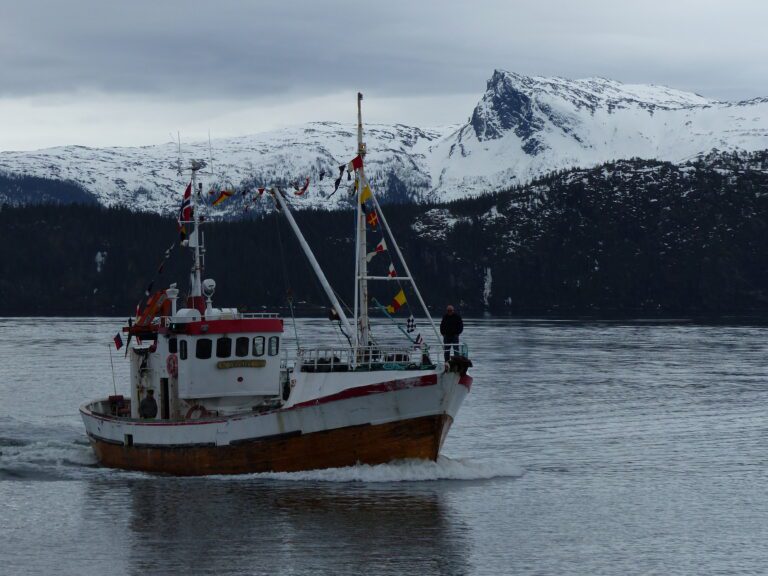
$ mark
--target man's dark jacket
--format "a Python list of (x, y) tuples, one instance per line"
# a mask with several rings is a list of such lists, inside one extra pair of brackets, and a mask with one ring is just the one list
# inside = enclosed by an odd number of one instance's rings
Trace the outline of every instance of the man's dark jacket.
[(153, 396), (147, 396), (140, 402), (139, 409), (139, 414), (141, 418), (153, 418), (157, 415), (158, 409), (157, 403)]
[(441, 335), (450, 337), (453, 336), (457, 336), (463, 332), (463, 322), (461, 316), (456, 313), (452, 314), (446, 314), (444, 315), (440, 325), (440, 331)]

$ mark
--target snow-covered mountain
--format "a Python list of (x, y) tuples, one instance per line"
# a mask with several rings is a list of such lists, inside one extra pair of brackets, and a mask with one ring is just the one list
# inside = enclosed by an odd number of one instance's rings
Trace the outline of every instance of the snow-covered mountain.
[[(356, 130), (355, 126), (326, 122), (315, 123), (242, 137), (214, 140), (210, 149), (208, 141), (182, 145), (182, 156), (185, 166), (190, 159), (203, 159), (209, 163), (201, 177), (207, 187), (234, 186), (237, 190), (279, 185), (291, 190), (294, 183), (303, 184), (307, 176), (311, 182), (309, 192), (295, 203), (297, 207), (335, 208), (349, 202), (350, 183), (345, 176), (338, 191), (334, 194), (334, 179), (339, 175), (339, 165), (351, 161), (356, 149)], [(161, 145), (129, 148), (91, 148), (80, 146), (57, 147), (30, 152), (0, 152), (0, 171), (15, 175), (34, 176), (74, 181), (95, 195), (100, 203), (109, 206), (122, 205), (167, 214), (177, 212), (185, 181), (178, 173), (178, 145), (171, 142)], [(367, 157), (367, 173), (373, 186), (390, 201), (422, 201), (431, 194), (430, 177), (425, 168), (430, 145), (455, 128), (426, 129), (404, 126), (367, 125), (365, 139), (370, 152)], [(215, 210), (217, 216), (242, 214), (245, 198), (238, 196)], [(272, 206), (265, 197), (261, 206)], [(320, 173), (326, 173), (321, 182)]]
[[(435, 128), (375, 125), (366, 125), (367, 173), (375, 189), (389, 201), (448, 200), (503, 189), (526, 182), (544, 173), (572, 167), (588, 167), (612, 160), (637, 157), (680, 163), (713, 151), (768, 150), (768, 97), (739, 102), (721, 102), (665, 87), (649, 85), (631, 85), (600, 78), (576, 80), (524, 76), (497, 69), (489, 81), (486, 90), (466, 124)], [(349, 201), (347, 178), (333, 196), (333, 180), (338, 174), (338, 166), (351, 160), (356, 147), (354, 126), (322, 121), (286, 129), (235, 138), (213, 140), (213, 169), (206, 179), (215, 186), (231, 184), (238, 188), (278, 184), (291, 188), (291, 184), (311, 178), (310, 191), (295, 202), (297, 206), (335, 208)], [(127, 205), (163, 213), (176, 211), (183, 182), (176, 169), (177, 151), (174, 142), (162, 145), (133, 148), (92, 148), (69, 146), (29, 152), (0, 152), (0, 170), (10, 175), (25, 175), (75, 181), (96, 196), (105, 205)], [(209, 158), (208, 142), (183, 145), (183, 158)], [(225, 204), (221, 215), (242, 213), (242, 197)]]
[(681, 163), (712, 151), (759, 150), (768, 148), (768, 97), (735, 103), (710, 100), (695, 94), (654, 85), (630, 85), (600, 78), (573, 80), (524, 76), (497, 70), (488, 82), (486, 91), (467, 123), (431, 148), (429, 158), (434, 189), (451, 199), (527, 182), (545, 173), (573, 167), (590, 167), (607, 161), (637, 157)]

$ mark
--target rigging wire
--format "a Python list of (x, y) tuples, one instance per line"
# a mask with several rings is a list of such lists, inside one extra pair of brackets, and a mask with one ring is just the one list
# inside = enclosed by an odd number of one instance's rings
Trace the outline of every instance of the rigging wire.
[(277, 230), (277, 235), (279, 251), (279, 257), (281, 264), (282, 273), (286, 296), (290, 311), (292, 320), (297, 348), (300, 348), (300, 342), (296, 323), (296, 319), (293, 304), (293, 294), (288, 284), (286, 263), (285, 261), (279, 214), (277, 210), (274, 212), (275, 216), (275, 222)]
[(175, 240), (168, 249), (165, 250), (159, 264), (156, 269), (156, 271), (141, 297), (137, 306), (137, 309), (141, 309), (147, 300), (151, 295), (154, 285), (162, 274), (166, 264), (178, 244)]
[[(408, 332), (404, 331), (396, 319), (388, 313), (385, 307), (374, 298), (376, 308), (383, 312), (400, 331), (407, 336), (411, 342), (415, 342)], [(415, 330), (415, 317), (409, 299), (406, 297), (404, 307), (408, 313), (409, 317), (414, 319), (414, 332)], [(389, 247), (386, 250), (392, 268), (397, 274), (397, 269), (395, 266), (395, 260)], [(394, 276), (398, 291), (402, 291), (405, 295), (405, 288), (399, 276)], [(382, 240), (386, 241), (387, 237), (387, 233), (385, 228), (381, 222), (379, 224), (379, 230)], [(380, 212), (376, 202), (369, 210), (380, 216)], [(366, 178), (366, 182), (359, 185), (362, 187), (368, 185), (372, 197), (374, 193), (370, 186), (370, 182)], [(390, 232), (390, 242), (394, 243), (395, 241)], [(411, 278), (410, 283), (414, 282)]]
[[(334, 322), (338, 329), (339, 333), (345, 337), (350, 347), (354, 346), (353, 345), (351, 335), (347, 334), (344, 330), (341, 324), (340, 319), (338, 322)], [(339, 302), (346, 310), (351, 316), (352, 311), (348, 304), (342, 299), (336, 290), (331, 287), (332, 290)]]
[[(340, 321), (336, 322), (339, 333), (344, 336), (350, 346), (353, 346), (351, 336), (345, 332)], [(331, 286), (330, 288), (338, 300), (340, 305), (341, 305), (348, 311), (350, 311), (350, 307), (339, 296), (336, 290)], [(320, 284), (318, 278), (313, 274), (311, 276), (314, 280), (315, 286), (319, 288)], [(283, 195), (282, 197), (289, 207), (292, 203), (289, 197)], [(282, 244), (281, 247), (281, 258), (283, 261), (283, 273), (285, 277), (287, 273), (285, 269), (285, 261), (282, 257)], [(283, 193), (278, 186), (277, 193)], [(275, 215), (279, 214), (279, 209), (275, 211)]]

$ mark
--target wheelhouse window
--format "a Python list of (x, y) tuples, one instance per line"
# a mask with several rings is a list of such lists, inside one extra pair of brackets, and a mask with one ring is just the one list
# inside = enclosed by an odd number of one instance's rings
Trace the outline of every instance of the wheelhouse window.
[(263, 356), (265, 351), (265, 340), (264, 336), (258, 336), (253, 338), (253, 356)]
[(216, 352), (216, 356), (219, 358), (229, 358), (232, 354), (232, 339), (228, 337), (221, 337), (217, 339)]
[(168, 349), (169, 353), (177, 353), (177, 339), (175, 338), (170, 338), (168, 342)]
[(199, 338), (196, 343), (196, 358), (201, 359), (208, 359), (211, 357), (212, 349), (212, 340), (208, 338)]
[(269, 338), (269, 356), (276, 356), (279, 351), (279, 339), (276, 335)]
[(249, 339), (246, 337), (238, 337), (235, 342), (235, 357), (244, 357), (248, 356), (249, 350)]
[(179, 356), (181, 360), (186, 360), (187, 358), (187, 341), (182, 339), (179, 343)]

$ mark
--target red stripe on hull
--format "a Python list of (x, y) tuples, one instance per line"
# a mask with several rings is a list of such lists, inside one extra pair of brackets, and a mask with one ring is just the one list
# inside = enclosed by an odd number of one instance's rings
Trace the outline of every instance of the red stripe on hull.
[(205, 320), (183, 324), (179, 324), (179, 332), (191, 335), (198, 335), (240, 333), (249, 333), (253, 332), (260, 333), (279, 333), (283, 332), (283, 320), (279, 318), (258, 318), (254, 319), (212, 320)]
[[(424, 376), (407, 379), (393, 380), (385, 382), (346, 389), (338, 393), (314, 399), (285, 408), (276, 409), (275, 412), (282, 412), (304, 407), (311, 406), (368, 395), (396, 391), (404, 389), (437, 385), (438, 379), (436, 373)], [(166, 427), (202, 425), (225, 422), (227, 420), (206, 418), (199, 420), (175, 420), (171, 421), (155, 420), (133, 421), (131, 426), (162, 426)], [(96, 413), (91, 411), (88, 404), (81, 407), (80, 412), (90, 417), (105, 421), (120, 422), (121, 418)], [(471, 378), (467, 377), (461, 378), (469, 378), (471, 385)], [(460, 379), (459, 384), (464, 383)]]
[(288, 409), (294, 409), (300, 407), (310, 406), (367, 395), (394, 391), (411, 388), (436, 385), (438, 381), (436, 373), (424, 376), (408, 379), (394, 380), (381, 383), (349, 388), (338, 393), (322, 397), (296, 404)]
[(158, 447), (116, 445), (91, 436), (91, 442), (99, 462), (107, 467), (184, 476), (265, 472), (285, 472), (349, 466), (361, 463), (374, 465), (407, 458), (436, 460), (451, 421), (449, 415), (435, 415), (385, 424), (356, 426), (288, 437), (268, 439), (226, 446)]

